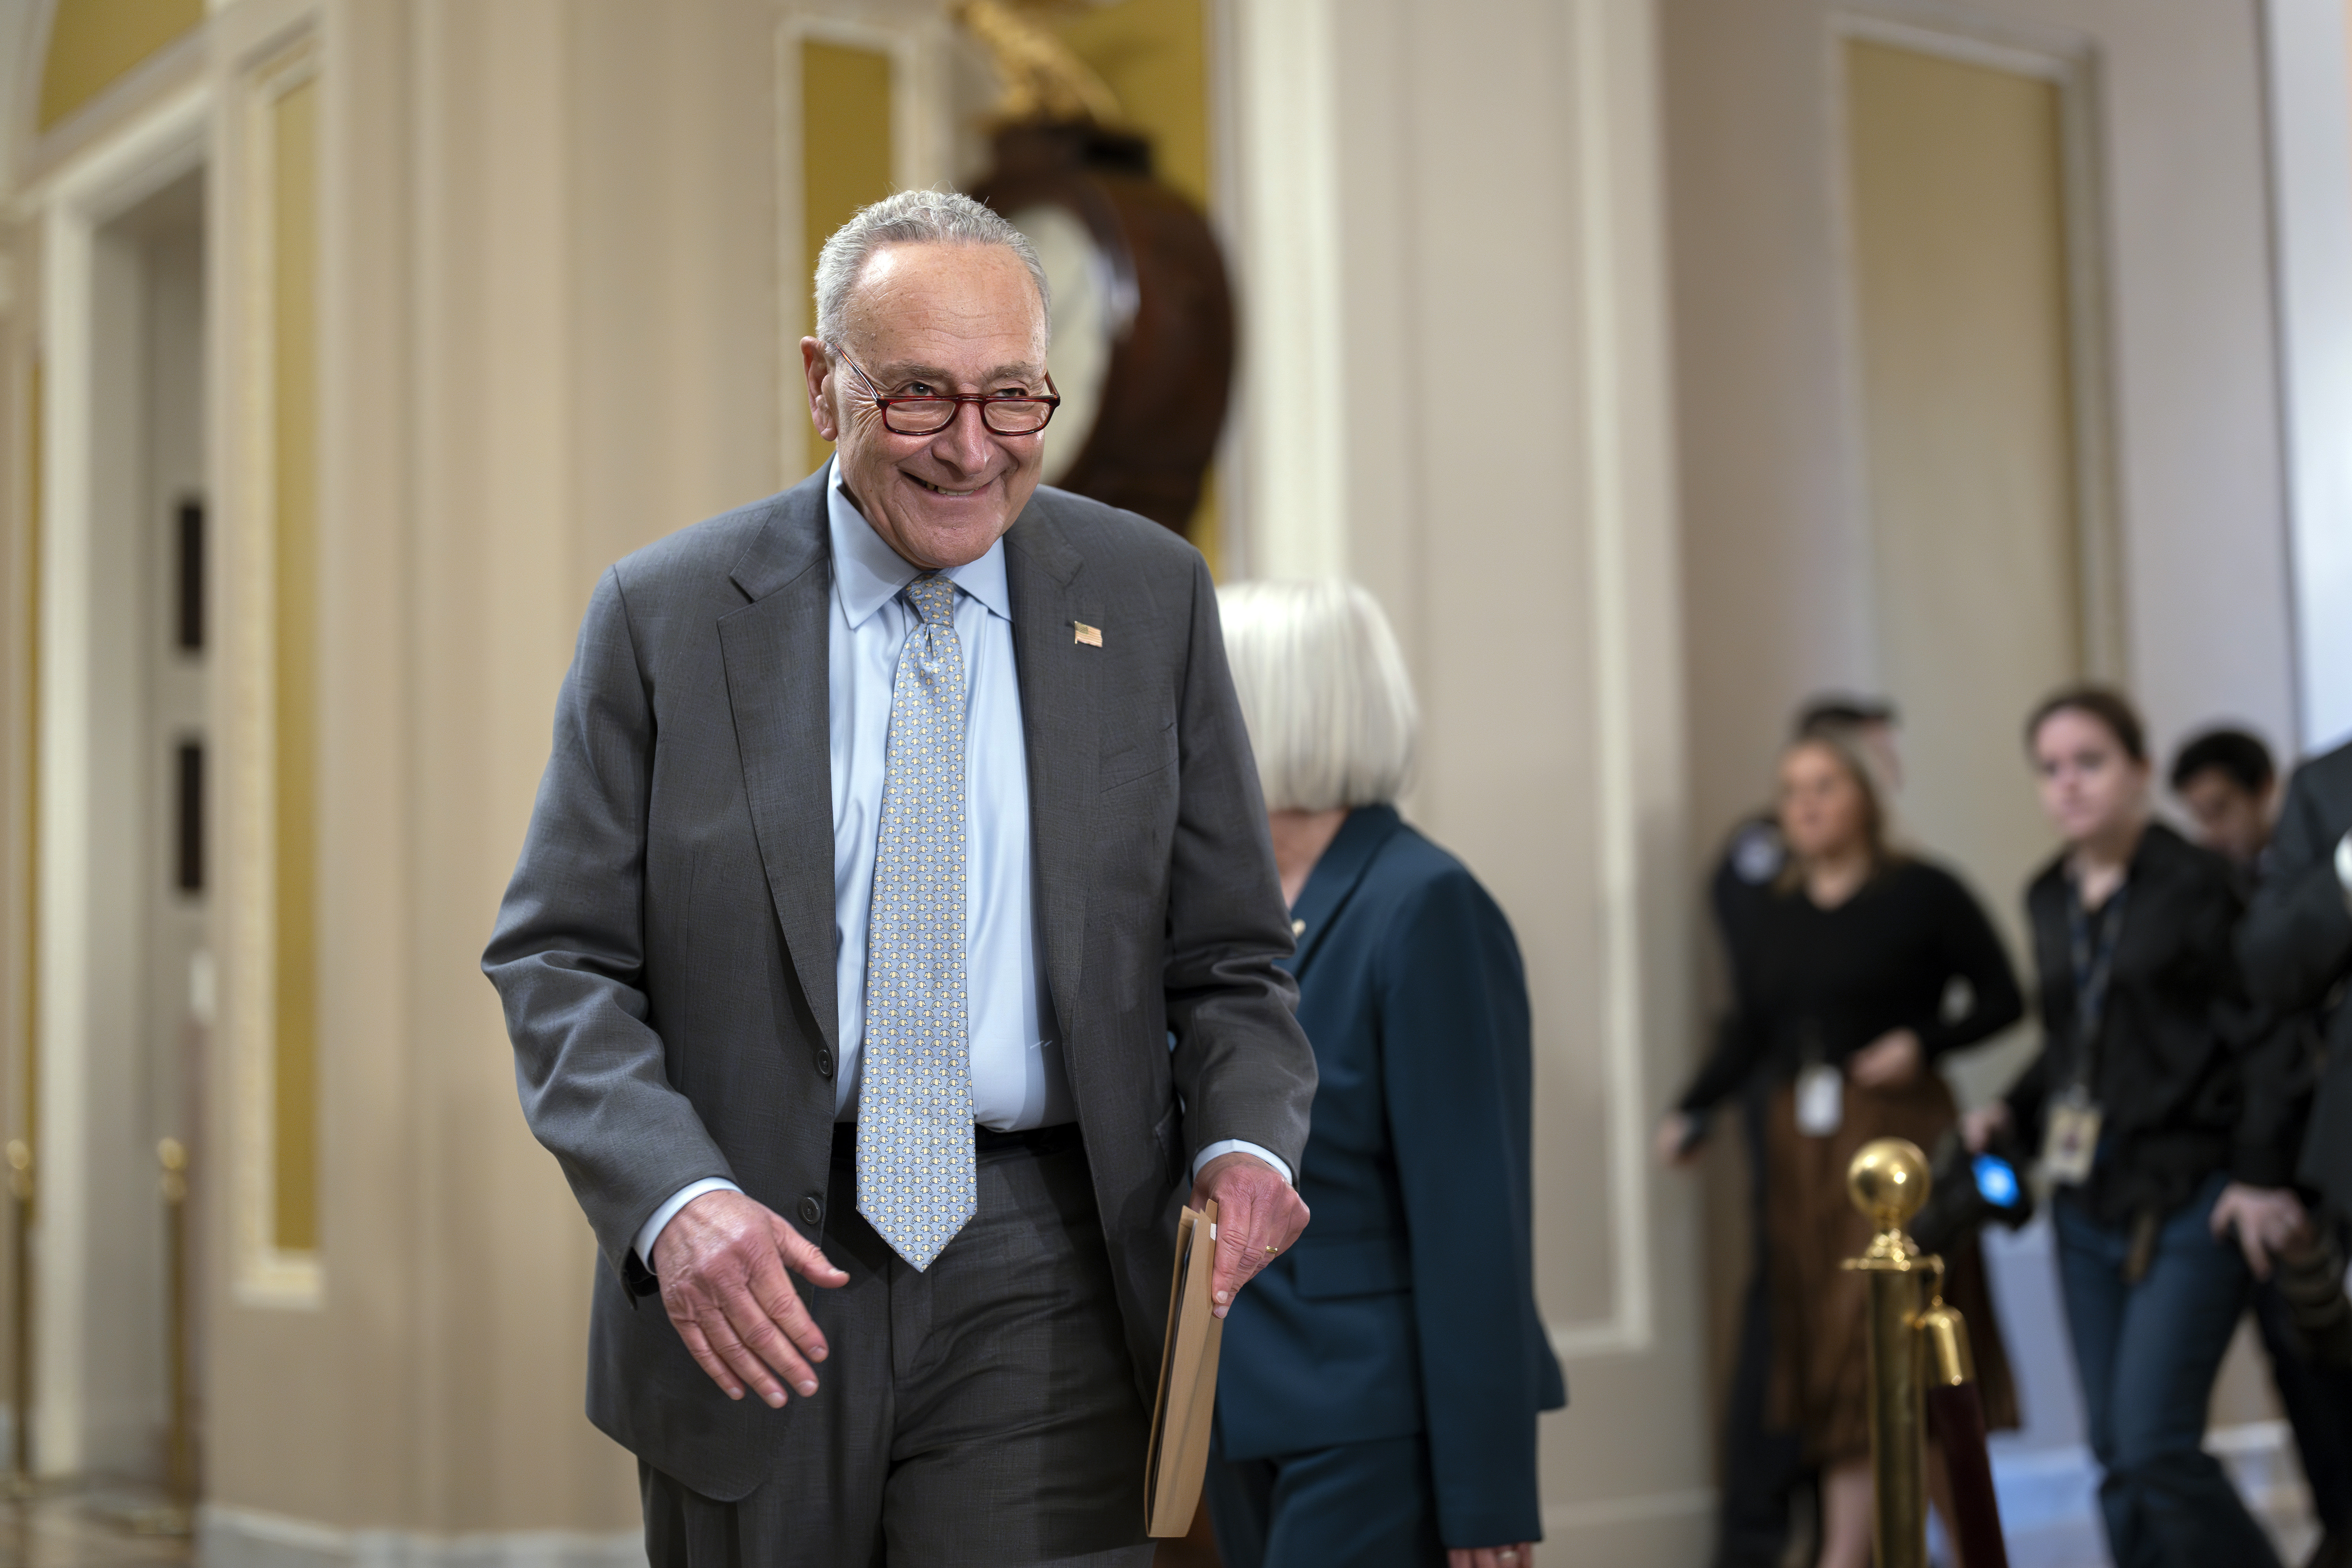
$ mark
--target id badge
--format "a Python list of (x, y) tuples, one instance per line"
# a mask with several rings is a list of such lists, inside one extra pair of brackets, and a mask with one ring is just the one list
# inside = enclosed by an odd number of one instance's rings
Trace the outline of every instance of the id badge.
[(2102, 1117), (2102, 1110), (2086, 1097), (2074, 1097), (2061, 1100), (2051, 1108), (2042, 1158), (2043, 1172), (2053, 1183), (2064, 1185), (2079, 1184), (2088, 1179), (2097, 1150)]
[(1843, 1121), (1843, 1073), (1835, 1067), (1817, 1062), (1801, 1068), (1795, 1089), (1795, 1118), (1798, 1130), (1807, 1136), (1821, 1138), (1837, 1132)]

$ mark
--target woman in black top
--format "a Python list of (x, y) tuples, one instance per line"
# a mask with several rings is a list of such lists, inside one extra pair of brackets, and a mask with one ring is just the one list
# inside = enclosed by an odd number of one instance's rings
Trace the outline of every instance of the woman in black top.
[(2293, 1039), (2248, 1008), (2231, 948), (2240, 906), (2227, 863), (2149, 819), (2144, 734), (2136, 713), (2117, 694), (2089, 687), (2054, 696), (2032, 719), (2027, 734), (2044, 807), (2068, 844), (2026, 891), (2041, 988), (2042, 1049), (2005, 1098), (1969, 1118), (1971, 1145), (2010, 1122), (2041, 1151), (2051, 1181), (2062, 1288), (2094, 1448), (2105, 1472), (2100, 1501), (2110, 1550), (2119, 1568), (2222, 1564), (2271, 1568), (2278, 1560), (2216, 1460), (2200, 1447), (2212, 1384), (2252, 1288), (2247, 1260), (2224, 1233), (2237, 1223), (2252, 1237), (2293, 1206), (2283, 1096), (2247, 1090), (2278, 1078), (2256, 1054), (2293, 1048)]
[[(1809, 1458), (1824, 1468), (1822, 1568), (1864, 1568), (1870, 1554), (1871, 1493), (1864, 1278), (1842, 1266), (1868, 1245), (1872, 1227), (1848, 1200), (1844, 1174), (1854, 1152), (1874, 1137), (1906, 1136), (1929, 1150), (1958, 1121), (1950, 1093), (1930, 1064), (1947, 1051), (1976, 1043), (2014, 1022), (2023, 1010), (2011, 968), (1985, 915), (1965, 888), (1943, 868), (1888, 850), (1878, 792), (1860, 753), (1832, 737), (1814, 736), (1791, 745), (1780, 763), (1780, 823), (1792, 858), (1737, 958), (1736, 1005), (1712, 1057), (1659, 1131), (1661, 1152), (1673, 1161), (1686, 1160), (1699, 1117), (1760, 1074), (1773, 1086), (1765, 1122), (1766, 1246), (1774, 1341), (1772, 1409), (1779, 1424), (1800, 1432)], [(1988, 1415), (1996, 1425), (2014, 1426), (2014, 1398), (1973, 1242), (1954, 1249), (1946, 1294), (1969, 1318)], [(1946, 1006), (1956, 980), (1966, 983), (1967, 1006), (1956, 1016)]]

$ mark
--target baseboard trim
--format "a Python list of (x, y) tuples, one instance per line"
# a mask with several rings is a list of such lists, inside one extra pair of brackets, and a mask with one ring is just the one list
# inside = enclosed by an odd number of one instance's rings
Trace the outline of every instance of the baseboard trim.
[(635, 1531), (610, 1534), (554, 1531), (439, 1534), (380, 1528), (341, 1529), (256, 1510), (211, 1503), (199, 1510), (196, 1524), (198, 1560), (210, 1568), (645, 1568), (642, 1536)]

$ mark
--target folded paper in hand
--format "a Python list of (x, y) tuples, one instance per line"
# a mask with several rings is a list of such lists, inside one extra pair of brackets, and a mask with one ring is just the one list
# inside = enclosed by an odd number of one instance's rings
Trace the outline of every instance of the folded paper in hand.
[(1216, 1204), (1212, 1200), (1202, 1213), (1185, 1206), (1180, 1218), (1168, 1328), (1150, 1433), (1145, 1478), (1148, 1534), (1152, 1537), (1181, 1537), (1189, 1531), (1202, 1491), (1209, 1445), (1223, 1320), (1213, 1316), (1210, 1285), (1215, 1256)]

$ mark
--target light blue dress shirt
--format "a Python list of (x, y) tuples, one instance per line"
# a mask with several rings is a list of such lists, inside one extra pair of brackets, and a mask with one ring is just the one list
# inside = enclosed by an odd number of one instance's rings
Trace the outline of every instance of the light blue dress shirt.
[[(943, 574), (958, 587), (953, 618), (966, 667), (967, 831), (967, 1026), (975, 1122), (1002, 1131), (1040, 1128), (1074, 1121), (1076, 1110), (1061, 1056), (1034, 912), (1025, 747), (1003, 542), (1000, 538), (983, 556)], [(828, 472), (827, 493), (833, 580), (828, 626), (828, 689), (834, 839), (837, 1019), (836, 1120), (855, 1121), (862, 1054), (869, 912), (897, 663), (919, 616), (900, 593), (919, 573), (877, 535), (849, 499), (835, 466)], [(637, 1255), (649, 1261), (654, 1242), (677, 1211), (706, 1191), (740, 1189), (723, 1178), (689, 1184), (656, 1210), (637, 1234)], [(1224, 1140), (1200, 1152), (1192, 1169), (1226, 1152), (1249, 1152), (1291, 1179), (1286, 1164), (1256, 1144)]]

